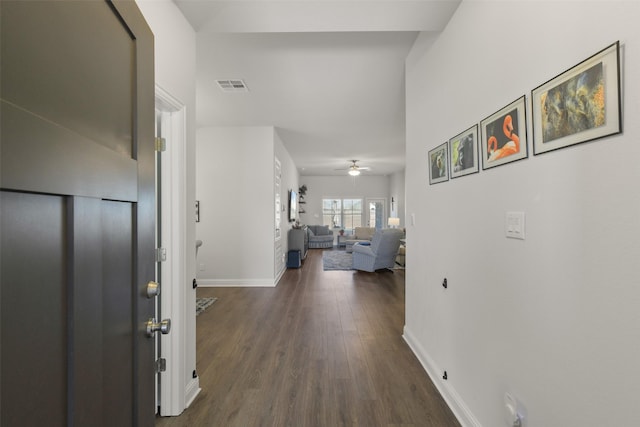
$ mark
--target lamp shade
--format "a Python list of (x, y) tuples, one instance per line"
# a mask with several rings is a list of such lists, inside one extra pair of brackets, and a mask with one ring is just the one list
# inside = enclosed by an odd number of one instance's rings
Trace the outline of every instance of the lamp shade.
[(358, 176), (360, 173), (361, 172), (357, 169), (353, 169), (353, 168), (349, 170), (348, 174), (352, 176)]
[(388, 219), (388, 226), (392, 227), (396, 227), (400, 225), (400, 221), (399, 218), (395, 217), (391, 217), (389, 218)]

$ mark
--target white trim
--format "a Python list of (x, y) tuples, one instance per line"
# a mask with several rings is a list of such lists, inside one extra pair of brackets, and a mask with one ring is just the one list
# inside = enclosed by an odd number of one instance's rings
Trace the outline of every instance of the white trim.
[(156, 109), (162, 113), (163, 135), (168, 141), (166, 151), (161, 155), (162, 177), (162, 186), (161, 227), (163, 239), (162, 246), (166, 249), (167, 259), (162, 265), (162, 276), (161, 313), (163, 318), (171, 318), (173, 327), (170, 334), (161, 336), (162, 357), (166, 359), (167, 369), (160, 376), (160, 415), (165, 416), (177, 416), (185, 410), (188, 393), (186, 370), (187, 358), (186, 340), (189, 326), (195, 327), (195, 322), (188, 322), (186, 307), (188, 298), (195, 298), (195, 292), (190, 292), (185, 284), (186, 258), (186, 220), (184, 210), (186, 203), (186, 110), (185, 105), (156, 84)]
[(463, 427), (482, 427), (482, 426), (450, 383), (442, 381), (441, 373), (442, 371), (435, 362), (428, 354), (411, 332), (405, 324), (403, 338), (416, 356), (429, 376), (447, 404)]
[(185, 392), (186, 401), (185, 402), (185, 408), (188, 408), (193, 402), (199, 393), (200, 393), (201, 389), (199, 385), (199, 377), (193, 379), (187, 384)]
[(278, 283), (272, 279), (198, 279), (198, 286), (203, 287), (275, 287)]
[(274, 286), (278, 286), (277, 285), (282, 277), (286, 271), (286, 268), (282, 268), (278, 273), (276, 277), (274, 282)]

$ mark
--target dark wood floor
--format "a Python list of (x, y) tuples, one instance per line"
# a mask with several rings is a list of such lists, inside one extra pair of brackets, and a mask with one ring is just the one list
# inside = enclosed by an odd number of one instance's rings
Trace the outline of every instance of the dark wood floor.
[(191, 406), (179, 417), (158, 418), (157, 427), (200, 426), (294, 426), (434, 426), (460, 426), (416, 358), (401, 337), (404, 323), (404, 271), (372, 273), (348, 271), (322, 271), (322, 249), (310, 250), (302, 269), (288, 269), (276, 288), (199, 288), (198, 296), (215, 296), (220, 299), (197, 318), (197, 367), (202, 391)]

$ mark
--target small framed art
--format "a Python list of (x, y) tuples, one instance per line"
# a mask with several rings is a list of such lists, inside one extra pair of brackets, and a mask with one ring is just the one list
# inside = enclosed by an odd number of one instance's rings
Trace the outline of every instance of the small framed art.
[(528, 156), (528, 148), (526, 118), (526, 108), (525, 97), (524, 95), (480, 122), (480, 126), (482, 138), (481, 141), (483, 165), (483, 169), (487, 169), (529, 157)]
[(447, 151), (448, 141), (438, 146), (428, 152), (429, 172), (429, 181), (430, 185), (447, 181), (449, 177), (448, 168), (449, 163), (448, 160), (448, 149)]
[(532, 90), (533, 144), (535, 155), (619, 133), (622, 128), (620, 96), (620, 73), (619, 42), (615, 43), (538, 87)]
[(451, 177), (454, 178), (479, 172), (478, 147), (478, 126), (475, 125), (449, 140), (450, 165)]

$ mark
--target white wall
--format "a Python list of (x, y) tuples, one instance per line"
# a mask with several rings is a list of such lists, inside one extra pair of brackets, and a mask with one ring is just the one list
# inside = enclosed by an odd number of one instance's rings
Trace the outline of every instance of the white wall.
[[(275, 278), (274, 263), (274, 161), (276, 137), (274, 128), (269, 126), (259, 127), (226, 127), (202, 128), (197, 130), (197, 143), (196, 184), (197, 198), (200, 202), (200, 220), (196, 227), (197, 235), (204, 243), (198, 254), (198, 282), (203, 285), (228, 286), (273, 286)], [(286, 168), (293, 162), (282, 154), (283, 147), (280, 142), (281, 161)], [(283, 189), (290, 188), (291, 182), (283, 182)]]
[[(640, 31), (636, 21), (640, 14), (640, 3), (613, 1), (539, 2), (463, 1), (446, 29), (425, 54), (414, 52), (407, 64), (407, 215), (416, 214), (416, 225), (408, 227), (405, 336), (465, 425), (506, 426), (503, 416), (503, 394), (510, 391), (525, 407), (527, 427), (636, 425), (635, 409), (640, 395), (640, 269), (636, 266), (640, 257), (639, 227), (640, 133)], [(433, 186), (428, 186), (427, 151), (526, 93), (530, 115), (529, 91), (617, 40), (622, 42), (624, 133), (513, 163)], [(504, 215), (509, 209), (526, 212), (526, 241), (504, 238)], [(448, 290), (441, 287), (442, 278), (448, 278)], [(449, 380), (441, 379), (445, 369)]]
[(307, 202), (304, 206), (306, 213), (300, 215), (300, 222), (307, 225), (313, 225), (322, 224), (322, 199), (335, 198), (341, 199), (348, 198), (383, 198), (387, 200), (386, 214), (388, 217), (390, 208), (389, 183), (389, 177), (385, 176), (367, 176), (363, 174), (359, 176), (355, 177), (348, 176), (345, 171), (345, 176), (300, 176), (300, 185), (306, 184), (308, 188), (305, 198)]
[[(137, 4), (154, 34), (155, 46), (155, 82), (186, 106), (186, 206), (182, 207), (185, 211), (185, 218), (193, 218), (193, 209), (195, 198), (195, 102), (196, 48), (195, 32), (174, 3), (169, 0), (136, 0)], [(184, 377), (187, 399), (193, 398), (198, 391), (198, 381), (192, 377), (192, 372), (196, 370), (195, 316), (186, 316), (186, 325), (173, 325), (185, 331), (184, 344)], [(195, 313), (195, 292), (189, 287), (195, 275), (195, 223), (188, 220), (181, 227), (186, 230), (186, 247), (194, 250), (178, 255), (186, 260), (184, 283), (180, 284), (187, 290), (185, 310), (190, 313)]]

